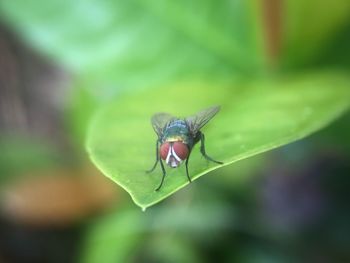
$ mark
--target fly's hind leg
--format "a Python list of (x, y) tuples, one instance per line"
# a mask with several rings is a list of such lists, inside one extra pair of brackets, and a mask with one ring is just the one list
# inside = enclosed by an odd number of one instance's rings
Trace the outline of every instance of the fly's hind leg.
[(157, 140), (156, 143), (156, 160), (152, 168), (151, 169), (146, 171), (146, 173), (150, 173), (153, 172), (157, 165), (160, 159), (159, 154), (159, 140)]
[(203, 133), (201, 131), (200, 133), (200, 140), (201, 144), (200, 149), (201, 154), (209, 161), (219, 164), (223, 164), (223, 162), (217, 161), (212, 158), (206, 154), (205, 147), (205, 137)]

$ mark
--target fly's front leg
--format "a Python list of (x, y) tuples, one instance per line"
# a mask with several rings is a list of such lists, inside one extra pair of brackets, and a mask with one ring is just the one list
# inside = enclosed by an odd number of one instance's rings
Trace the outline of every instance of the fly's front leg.
[(201, 154), (208, 160), (214, 162), (218, 164), (223, 164), (223, 162), (217, 161), (212, 158), (206, 154), (205, 147), (205, 137), (203, 133), (202, 132), (198, 132), (200, 133), (199, 137), (200, 135), (200, 140), (201, 144), (200, 149)]
[(159, 153), (159, 140), (157, 140), (156, 143), (156, 160), (152, 168), (151, 169), (146, 171), (146, 173), (150, 173), (153, 172), (157, 165), (159, 160), (160, 160)]
[(190, 153), (189, 151), (189, 154), (185, 162), (186, 172), (187, 177), (190, 183), (192, 182), (190, 176), (189, 177), (188, 167), (188, 163), (191, 151)]
[(156, 191), (160, 190), (161, 186), (162, 187), (166, 173), (163, 163), (161, 159), (159, 159), (160, 162), (163, 175), (162, 176), (161, 182), (157, 189), (154, 190)]

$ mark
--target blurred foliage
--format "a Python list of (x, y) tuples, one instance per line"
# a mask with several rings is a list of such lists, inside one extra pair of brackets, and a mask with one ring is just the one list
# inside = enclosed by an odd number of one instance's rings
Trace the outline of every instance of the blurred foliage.
[[(274, 135), (285, 132), (291, 136), (284, 143), (297, 139), (321, 128), (340, 115), (349, 101), (349, 81), (346, 76), (349, 71), (350, 2), (346, 0), (328, 1), (304, 1), (298, 0), (276, 1), (229, 1), (199, 0), (183, 1), (105, 0), (101, 1), (35, 0), (5, 0), (0, 2), (0, 19), (23, 40), (40, 53), (44, 54), (73, 75), (71, 99), (63, 98), (68, 107), (64, 115), (67, 125), (67, 136), (79, 152), (83, 152), (83, 144), (91, 116), (99, 108), (106, 107), (95, 120), (104, 126), (93, 128), (98, 136), (107, 140), (105, 155), (98, 154), (106, 167), (117, 170), (138, 167), (140, 178), (126, 172), (129, 181), (152, 180), (151, 184), (140, 187), (140, 191), (152, 191), (160, 178), (156, 173), (148, 177), (140, 173), (152, 163), (154, 145), (151, 141), (154, 135), (148, 121), (153, 112), (166, 110), (181, 115), (192, 114), (211, 103), (223, 102), (223, 110), (206, 129), (208, 150), (214, 156), (230, 162), (241, 149), (235, 144), (227, 146), (236, 130), (248, 133), (243, 128), (261, 123), (256, 117), (274, 108), (276, 115), (254, 131), (262, 137), (254, 146), (263, 145), (262, 151), (282, 145)], [(333, 126), (307, 140), (285, 147), (257, 161), (256, 157), (216, 171), (181, 191), (165, 202), (143, 213), (132, 208), (117, 208), (110, 215), (96, 219), (96, 223), (89, 222), (82, 254), (81, 262), (155, 261), (208, 262), (218, 261), (241, 262), (350, 262), (347, 247), (349, 240), (347, 196), (349, 139), (349, 114)], [(54, 149), (42, 141), (1, 138), (0, 169), (1, 178), (43, 167), (62, 164)], [(118, 162), (117, 149), (112, 143), (119, 142), (115, 135), (130, 133), (122, 148), (145, 153), (135, 159), (135, 152), (126, 154), (127, 162)], [(176, 183), (180, 186), (187, 180), (179, 169), (164, 183), (170, 189)], [(206, 170), (205, 163), (194, 155), (189, 167), (193, 175)], [(277, 94), (289, 93), (285, 100), (301, 99), (292, 107), (287, 107)], [(320, 213), (305, 212), (310, 199), (322, 208)], [(313, 179), (316, 189), (309, 185), (310, 173), (329, 178), (324, 181)], [(317, 110), (307, 116), (307, 99), (314, 100)], [(277, 96), (271, 105), (264, 95), (264, 90), (274, 92)], [(147, 99), (147, 93), (154, 96), (150, 103), (130, 104), (135, 99)], [(256, 184), (252, 178), (258, 174), (271, 179)], [(243, 100), (233, 92), (238, 90), (253, 97)], [(270, 130), (284, 124), (286, 129), (269, 134)], [(131, 133), (129, 124), (133, 123), (135, 131)], [(286, 213), (299, 222), (285, 218)], [(326, 151), (328, 157), (321, 157), (321, 151)], [(222, 139), (223, 135), (230, 135), (230, 140)], [(198, 90), (195, 97), (189, 89)], [(262, 142), (272, 142), (267, 148)], [(241, 122), (232, 121), (233, 116)], [(320, 161), (313, 164), (313, 158)]]
[(241, 1), (230, 2), (200, 1), (168, 1), (164, 2), (154, 1), (112, 1), (108, 0), (99, 2), (89, 1), (73, 2), (69, 1), (29, 1), (25, 3), (18, 1), (2, 1), (1, 8), (5, 18), (30, 41), (41, 50), (67, 65), (80, 70), (92, 69), (88, 72), (94, 75), (101, 73), (122, 83), (120, 80), (133, 81), (136, 75), (138, 80), (145, 81), (154, 77), (164, 78), (175, 73), (180, 74), (187, 74), (189, 70), (209, 73), (211, 69), (222, 69), (220, 65), (229, 64), (238, 68), (255, 68), (261, 58), (262, 52), (258, 44), (259, 34), (257, 17), (253, 15), (257, 8), (257, 3)]
[(148, 262), (152, 260), (163, 262), (202, 262), (201, 257), (192, 244), (194, 240), (199, 240), (204, 237), (209, 233), (213, 234), (217, 231), (227, 228), (232, 227), (231, 214), (228, 203), (224, 202), (220, 199), (199, 198), (197, 197), (197, 201), (185, 204), (173, 202), (171, 210), (165, 206), (161, 206), (146, 213), (134, 209), (126, 208), (117, 211), (113, 214), (108, 215), (96, 222), (93, 226), (87, 233), (86, 240), (82, 252), (83, 253), (82, 262), (100, 262), (102, 258), (104, 262)]
[(69, 136), (72, 142), (77, 148), (78, 152), (84, 144), (86, 133), (88, 127), (89, 121), (93, 113), (98, 107), (102, 100), (98, 98), (92, 94), (87, 89), (81, 88), (79, 84), (76, 84), (76, 88), (71, 91), (70, 97), (70, 101), (68, 102), (68, 106), (65, 112), (65, 126), (69, 129), (70, 133)]
[(18, 176), (18, 175), (25, 174), (32, 171), (39, 171), (51, 167), (58, 167), (66, 162), (64, 159), (56, 148), (48, 142), (45, 143), (43, 140), (16, 136), (2, 136), (0, 139), (0, 146), (1, 150), (0, 157), (0, 175), (1, 180), (11, 180)]
[(348, 47), (340, 45), (337, 36), (347, 34), (350, 23), (349, 19), (350, 11), (350, 2), (346, 0), (328, 1), (321, 1), (313, 0), (309, 1), (295, 0), (284, 1), (285, 6), (282, 12), (285, 15), (285, 20), (281, 21), (284, 26), (283, 31), (283, 44), (285, 56), (281, 58), (283, 65), (297, 70), (306, 65), (314, 64), (315, 61), (321, 62), (319, 58), (324, 58), (326, 48), (333, 44), (337, 44), (330, 51), (333, 57), (338, 55), (342, 56), (348, 54)]
[(1, 189), (0, 194), (0, 203), (1, 215), (18, 224), (34, 226), (63, 227), (79, 222), (91, 214), (95, 213), (110, 205), (118, 203), (117, 192), (115, 184), (103, 176), (93, 167), (88, 166), (83, 169), (53, 168), (40, 171), (31, 168), (25, 177), (17, 178), (11, 182), (7, 182)]
[(144, 1), (140, 0), (124, 1), (116, 1), (106, 0), (97, 2), (89, 0), (76, 2), (55, 0), (50, 2), (33, 0), (24, 2), (14, 0), (1, 2), (0, 9), (3, 19), (9, 23), (38, 49), (73, 69), (82, 72), (88, 72), (88, 77), (104, 76), (100, 79), (115, 85), (129, 83), (131, 87), (140, 82), (149, 82), (157, 78), (165, 79), (175, 75), (179, 76), (194, 72), (207, 73), (225, 71), (225, 68), (247, 70), (250, 74), (256, 70), (264, 70), (268, 62), (266, 50), (266, 19), (263, 14), (269, 6), (281, 21), (276, 21), (277, 41), (281, 42), (281, 60), (293, 67), (307, 63), (322, 55), (322, 51), (349, 22), (350, 5), (348, 0), (328, 1), (285, 1), (281, 4), (269, 5), (268, 1), (225, 1), (219, 2), (211, 0), (201, 1)]

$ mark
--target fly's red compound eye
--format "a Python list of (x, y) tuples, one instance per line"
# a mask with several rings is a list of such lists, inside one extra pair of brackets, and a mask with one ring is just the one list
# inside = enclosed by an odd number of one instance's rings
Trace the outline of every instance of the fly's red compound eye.
[(183, 143), (179, 141), (173, 143), (173, 150), (178, 157), (182, 160), (188, 159), (187, 158), (189, 154), (189, 150), (186, 144)]
[(181, 162), (187, 158), (189, 154), (189, 150), (187, 145), (182, 142), (178, 141), (179, 142), (173, 142), (171, 143), (167, 142), (163, 143), (160, 147), (160, 157), (164, 160), (170, 161), (169, 160), (170, 157), (173, 158), (177, 159), (178, 162)]
[(160, 146), (160, 156), (163, 160), (167, 160), (165, 159), (167, 158), (170, 147), (170, 143), (166, 142), (164, 143)]

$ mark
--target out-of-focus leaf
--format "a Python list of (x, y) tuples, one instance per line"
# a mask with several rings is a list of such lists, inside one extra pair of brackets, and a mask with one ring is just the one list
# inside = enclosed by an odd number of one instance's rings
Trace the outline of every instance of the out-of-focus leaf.
[[(139, 262), (138, 257), (142, 255), (141, 261), (163, 261), (169, 262), (172, 257), (178, 259), (174, 262), (197, 262), (199, 255), (197, 255), (191, 246), (196, 241), (201, 240), (210, 233), (212, 237), (223, 230), (227, 230), (231, 227), (235, 227), (232, 214), (232, 206), (221, 200), (214, 200), (211, 198), (206, 198), (204, 203), (202, 198), (199, 198), (192, 203), (176, 202), (171, 206), (161, 206), (154, 208), (146, 213), (143, 213), (139, 210), (125, 209), (121, 209), (100, 219), (88, 229), (83, 243), (80, 263), (97, 263), (103, 261), (104, 263), (121, 262)], [(184, 238), (188, 241), (187, 249), (176, 242)], [(173, 242), (174, 249), (168, 249), (169, 242)], [(164, 246), (156, 250), (160, 241)], [(172, 240), (168, 240), (167, 237), (172, 237)]]
[[(211, 172), (211, 176), (206, 177), (201, 180), (204, 184), (215, 185), (220, 187), (220, 189), (225, 189), (230, 192), (234, 191), (235, 193), (244, 192), (246, 193), (246, 188), (255, 177), (260, 174), (260, 173), (268, 163), (268, 155), (258, 155), (253, 157), (246, 159), (241, 160), (233, 165), (225, 166), (220, 169), (215, 170)], [(216, 176), (220, 176), (219, 178)]]
[(79, 144), (81, 146), (85, 139), (87, 127), (92, 114), (96, 109), (102, 102), (102, 99), (100, 99), (89, 91), (89, 89), (85, 88), (81, 88), (81, 84), (76, 84), (75, 88), (70, 95), (70, 100), (68, 104), (69, 105), (65, 112), (65, 119), (66, 125), (70, 133), (70, 137), (73, 139), (72, 141)]
[[(282, 23), (283, 29), (283, 38), (284, 54), (283, 63), (289, 67), (295, 67), (309, 63), (321, 55), (323, 55), (323, 51), (332, 40), (338, 40), (334, 37), (349, 25), (350, 9), (350, 1), (346, 0), (330, 1), (321, 1), (313, 0), (309, 1), (297, 0), (284, 1), (283, 19)], [(342, 43), (334, 43), (333, 46), (338, 47)], [(337, 50), (332, 50), (332, 52), (337, 52)], [(348, 30), (345, 34), (349, 34)]]
[[(342, 75), (324, 72), (320, 73), (298, 76), (271, 81), (262, 81), (247, 83), (242, 83), (226, 81), (197, 81), (178, 83), (152, 90), (132, 96), (126, 96), (117, 100), (103, 108), (94, 118), (87, 139), (87, 149), (92, 160), (102, 172), (124, 188), (131, 196), (136, 204), (144, 208), (153, 205), (188, 184), (185, 173), (184, 166), (178, 169), (169, 169), (164, 185), (160, 191), (154, 191), (160, 181), (162, 174), (159, 167), (151, 175), (144, 172), (151, 167), (155, 159), (155, 145), (156, 137), (150, 125), (150, 118), (155, 112), (166, 111), (181, 117), (193, 114), (202, 109), (212, 105), (222, 105), (222, 110), (205, 128), (207, 151), (211, 156), (227, 165), (237, 161), (291, 142), (304, 137), (320, 129), (336, 118), (348, 108), (350, 101), (349, 79)], [(189, 167), (191, 178), (195, 179), (208, 172), (221, 166), (206, 162), (195, 148), (190, 160)]]
[(323, 149), (335, 151), (339, 153), (350, 154), (350, 137), (348, 136), (350, 129), (350, 113), (349, 110), (346, 114), (332, 125), (328, 127), (318, 134), (318, 136), (313, 136), (313, 140), (310, 140), (309, 147), (317, 148), (313, 150), (317, 152)]
[(250, 72), (263, 63), (263, 54), (260, 43), (262, 38), (258, 29), (260, 23), (256, 14), (259, 5), (255, 2), (245, 1), (228, 1), (218, 2), (214, 0), (166, 1), (121, 0), (117, 1), (110, 0), (98, 1), (63, 1), (59, 0), (49, 1), (25, 1), (12, 0), (0, 2), (1, 17), (11, 25), (36, 47), (47, 54), (68, 66), (78, 70), (88, 71), (87, 75), (91, 77), (108, 74), (119, 80), (122, 86), (122, 80), (129, 81), (136, 81), (148, 79), (163, 79), (173, 75), (179, 75), (199, 72), (208, 73), (215, 69), (229, 67)]
[(145, 255), (149, 255), (150, 261), (155, 262), (164, 262), (175, 263), (179, 262), (188, 263), (196, 263), (203, 262), (204, 258), (200, 256), (199, 252), (193, 245), (186, 235), (166, 235), (162, 235), (157, 236), (149, 241), (144, 249), (147, 250)]
[[(29, 0), (25, 2), (17, 0), (6, 0), (0, 2), (0, 12), (2, 20), (9, 24), (36, 48), (73, 69), (83, 72), (92, 79), (106, 80), (106, 76), (119, 81), (118, 87), (139, 85), (143, 82), (157, 81), (171, 77), (198, 73), (205, 74), (214, 71), (241, 70), (251, 72), (266, 66), (266, 48), (268, 25), (262, 20), (264, 9), (271, 8), (270, 12), (281, 19), (275, 23), (280, 24), (281, 35), (278, 41), (282, 42), (284, 64), (290, 66), (303, 64), (317, 57), (332, 39), (349, 21), (350, 5), (348, 0), (328, 1), (286, 1), (278, 7), (259, 1), (226, 1), (204, 0), (176, 1), (114, 0), (93, 1)], [(103, 84), (109, 85), (113, 82)]]
[(39, 169), (56, 166), (65, 162), (53, 145), (46, 143), (42, 140), (17, 136), (1, 136), (0, 139), (0, 180), (11, 179), (16, 175)]
[(95, 263), (102, 262), (106, 263), (121, 262), (130, 262), (130, 258), (135, 254), (135, 250), (143, 237), (145, 228), (145, 223), (139, 212), (135, 211), (124, 211), (105, 218), (90, 228), (87, 234), (81, 253), (80, 263)]

